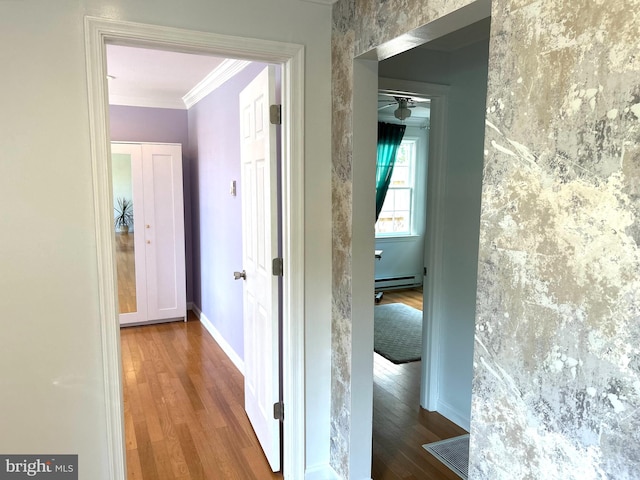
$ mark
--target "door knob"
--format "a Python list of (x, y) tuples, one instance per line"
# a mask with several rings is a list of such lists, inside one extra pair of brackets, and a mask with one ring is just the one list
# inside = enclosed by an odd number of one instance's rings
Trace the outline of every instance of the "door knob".
[(241, 272), (235, 271), (234, 274), (234, 279), (237, 280), (241, 279), (241, 278), (246, 280), (246, 271), (244, 270)]

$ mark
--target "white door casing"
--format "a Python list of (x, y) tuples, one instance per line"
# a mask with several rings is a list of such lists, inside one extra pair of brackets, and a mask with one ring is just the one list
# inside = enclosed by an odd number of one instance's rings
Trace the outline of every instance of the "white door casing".
[(424, 279), (423, 297), (424, 311), (420, 405), (430, 411), (439, 411), (440, 355), (440, 345), (439, 340), (441, 325), (444, 320), (441, 303), (443, 279), (442, 253), (444, 228), (443, 202), (447, 168), (447, 136), (446, 132), (449, 90), (450, 86), (386, 78), (380, 77), (379, 88), (393, 93), (423, 96), (431, 99), (431, 106), (427, 182), (425, 248), (424, 258), (427, 274)]
[(275, 67), (269, 65), (240, 94), (241, 170), (242, 206), (243, 268), (246, 273), (243, 290), (244, 318), (245, 409), (260, 443), (273, 471), (280, 471), (280, 421), (273, 419), (273, 404), (279, 401), (279, 336), (278, 313), (278, 279), (272, 275), (272, 259), (277, 257), (278, 214), (277, 209), (277, 176), (276, 127), (270, 124), (269, 108), (275, 101)]
[[(283, 399), (288, 409), (283, 441), (285, 478), (304, 478), (306, 437), (305, 433), (304, 334), (305, 262), (304, 203), (304, 148), (305, 50), (303, 45), (115, 20), (87, 16), (85, 20), (85, 34), (89, 112), (89, 123), (91, 134), (91, 159), (96, 220), (96, 258), (98, 265), (99, 310), (101, 318), (100, 333), (102, 348), (105, 417), (107, 425), (106, 465), (109, 479), (126, 480), (122, 387), (122, 373), (120, 367), (120, 343), (116, 295), (114, 266), (112, 185), (109, 155), (108, 99), (105, 43), (145, 45), (167, 50), (211, 54), (233, 58), (246, 58), (267, 63), (280, 64), (282, 69), (283, 121), (282, 167), (283, 209), (283, 256), (289, 260), (284, 265), (283, 298)], [(329, 441), (328, 434), (320, 440)]]

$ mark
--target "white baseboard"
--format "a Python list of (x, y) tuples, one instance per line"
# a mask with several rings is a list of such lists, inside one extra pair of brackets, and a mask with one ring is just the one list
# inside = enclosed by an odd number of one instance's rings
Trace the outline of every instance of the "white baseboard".
[(333, 468), (328, 464), (322, 464), (307, 468), (305, 472), (305, 480), (340, 480), (340, 478)]
[(186, 304), (186, 308), (189, 312), (189, 310), (194, 311), (194, 303), (192, 302), (187, 302)]
[(469, 432), (470, 428), (470, 416), (463, 413), (458, 409), (443, 401), (439, 399), (437, 403), (437, 411), (442, 415), (468, 432)]
[(192, 309), (194, 313), (198, 318), (202, 324), (236, 367), (243, 376), (244, 374), (244, 362), (233, 349), (215, 327), (213, 324), (200, 309), (197, 305), (192, 304)]

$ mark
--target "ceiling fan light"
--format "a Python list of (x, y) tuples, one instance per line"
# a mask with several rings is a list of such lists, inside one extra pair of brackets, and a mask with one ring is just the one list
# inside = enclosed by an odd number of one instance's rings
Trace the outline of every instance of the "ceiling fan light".
[(394, 116), (398, 119), (402, 121), (411, 116), (411, 110), (405, 106), (401, 106), (394, 111)]

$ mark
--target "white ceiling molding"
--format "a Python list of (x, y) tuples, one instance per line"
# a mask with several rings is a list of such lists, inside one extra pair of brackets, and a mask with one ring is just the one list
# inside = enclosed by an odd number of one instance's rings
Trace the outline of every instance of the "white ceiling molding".
[(166, 96), (146, 97), (111, 94), (109, 96), (109, 105), (119, 105), (141, 107), (175, 109), (186, 110), (187, 108), (182, 100), (178, 98), (173, 99)]
[(190, 108), (234, 76), (240, 72), (252, 62), (248, 61), (230, 59), (225, 59), (224, 61), (186, 94), (181, 99), (188, 110)]

